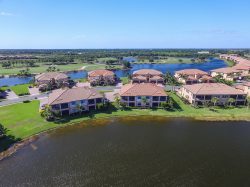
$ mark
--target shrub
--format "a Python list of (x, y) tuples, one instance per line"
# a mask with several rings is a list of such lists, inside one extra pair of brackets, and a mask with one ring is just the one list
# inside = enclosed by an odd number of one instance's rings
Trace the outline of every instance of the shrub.
[(28, 100), (24, 100), (23, 103), (30, 103), (32, 101)]

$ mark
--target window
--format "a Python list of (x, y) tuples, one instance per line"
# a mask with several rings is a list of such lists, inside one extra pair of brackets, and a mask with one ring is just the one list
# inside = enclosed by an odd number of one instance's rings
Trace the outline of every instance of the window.
[(90, 104), (94, 104), (95, 103), (94, 99), (89, 99), (91, 100), (88, 100), (89, 105)]
[(130, 96), (129, 99), (131, 101), (135, 101), (135, 97)]
[(96, 103), (102, 103), (102, 98), (97, 98), (96, 101)]
[(160, 101), (166, 101), (166, 97), (165, 96), (161, 96), (160, 99)]
[(65, 109), (68, 108), (68, 103), (65, 103), (61, 104), (61, 109)]
[(245, 99), (245, 96), (243, 95), (238, 95), (238, 99)]
[(146, 99), (150, 99), (150, 96), (146, 96)]
[(153, 101), (158, 101), (159, 99), (159, 97), (157, 96), (153, 96)]
[(60, 108), (60, 106), (58, 105), (52, 105), (52, 109), (55, 110), (59, 110)]
[(138, 96), (137, 99), (141, 99), (141, 96)]
[(128, 101), (128, 97), (124, 96), (122, 96), (122, 100), (127, 101)]
[(76, 104), (76, 101), (72, 101), (71, 104), (74, 105)]
[(158, 107), (159, 106), (158, 103), (153, 103), (153, 107)]
[(199, 99), (204, 99), (204, 96), (202, 95), (197, 95), (196, 98)]
[(141, 106), (141, 103), (137, 103), (137, 106)]
[(206, 95), (208, 96), (205, 96), (206, 101), (207, 100), (211, 100), (212, 99), (211, 95)]

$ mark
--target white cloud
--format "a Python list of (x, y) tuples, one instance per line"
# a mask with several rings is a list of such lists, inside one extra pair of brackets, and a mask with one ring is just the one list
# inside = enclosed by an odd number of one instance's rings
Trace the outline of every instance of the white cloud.
[(2, 11), (1, 13), (0, 11), (0, 16), (14, 16), (14, 14), (7, 12)]

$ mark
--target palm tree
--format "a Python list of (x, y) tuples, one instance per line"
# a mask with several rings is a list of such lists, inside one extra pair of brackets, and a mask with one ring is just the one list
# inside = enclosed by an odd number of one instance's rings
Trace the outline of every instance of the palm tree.
[(83, 108), (81, 104), (77, 104), (77, 106), (76, 107), (80, 114), (82, 113), (82, 110)]
[(212, 97), (211, 101), (214, 105), (215, 106), (219, 100), (219, 98), (217, 97)]
[(54, 115), (50, 106), (46, 105), (44, 110), (43, 110), (41, 114), (43, 118), (44, 117), (47, 121), (48, 120), (54, 119)]
[(142, 97), (141, 100), (144, 105), (146, 105), (147, 101), (146, 97)]
[(228, 102), (230, 105), (231, 107), (232, 103), (235, 103), (236, 100), (234, 98), (230, 98), (229, 97)]
[(122, 105), (121, 104), (121, 100), (119, 96), (116, 96), (114, 100), (115, 100), (115, 102), (117, 105), (118, 106)]

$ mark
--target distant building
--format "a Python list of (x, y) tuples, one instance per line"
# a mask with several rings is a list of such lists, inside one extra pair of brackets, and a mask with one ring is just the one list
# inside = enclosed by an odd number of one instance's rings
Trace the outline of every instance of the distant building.
[(164, 88), (161, 87), (151, 83), (143, 83), (139, 84), (135, 83), (136, 84), (128, 84), (123, 86), (120, 91), (121, 103), (123, 103), (127, 106), (132, 107), (159, 107), (162, 102), (166, 102), (168, 97), (164, 89)]
[(221, 74), (225, 80), (232, 80), (243, 79), (246, 77), (250, 76), (250, 60), (243, 58), (236, 54), (232, 54), (228, 55), (227, 54), (223, 54), (219, 56), (221, 57), (219, 58), (231, 61), (232, 61), (236, 64), (234, 66), (226, 68), (222, 68), (210, 71), (213, 73), (210, 75), (214, 76), (218, 76), (216, 75)]
[(52, 107), (52, 111), (57, 112), (62, 115), (70, 115), (75, 113), (93, 110), (97, 110), (97, 104), (99, 103), (103, 103), (104, 101), (103, 95), (102, 95), (95, 90), (95, 89), (87, 87), (78, 87), (69, 89), (71, 88), (54, 90), (49, 96), (48, 101), (48, 105)]
[(143, 69), (135, 71), (134, 71), (132, 75), (132, 82), (135, 83), (151, 83), (160, 84), (164, 84), (164, 77), (163, 73), (157, 70), (151, 69)]
[(235, 105), (244, 105), (246, 101), (246, 93), (244, 93), (244, 92), (224, 84), (220, 83), (203, 83), (201, 84), (185, 85), (181, 87), (178, 91), (178, 94), (182, 97), (186, 99), (190, 104), (197, 105), (202, 105), (206, 102), (211, 102), (211, 99), (214, 97), (218, 98), (218, 102), (215, 104), (220, 105), (225, 105), (228, 101), (229, 98), (234, 98), (235, 100)]
[(208, 51), (199, 51), (198, 54), (210, 54), (210, 52)]
[(250, 95), (250, 82), (245, 82), (239, 85), (236, 85), (235, 88), (240, 90), (247, 94), (249, 97)]
[(116, 81), (116, 78), (114, 72), (107, 70), (93, 70), (95, 71), (90, 71), (88, 74), (88, 80), (92, 86), (103, 85), (114, 85)]
[(43, 89), (43, 87), (45, 91), (48, 87), (49, 86), (50, 86), (52, 90), (52, 88), (59, 88), (63, 86), (68, 86), (69, 82), (69, 78), (67, 74), (58, 72), (46, 72), (48, 73), (43, 73), (35, 76), (35, 85), (36, 83), (39, 87), (39, 89)]
[(190, 84), (205, 83), (209, 83), (213, 82), (213, 79), (208, 73), (198, 69), (183, 69), (185, 70), (176, 71), (174, 76), (177, 80), (179, 82), (185, 84)]
[(242, 71), (237, 69), (233, 67), (225, 67), (227, 68), (222, 68), (211, 70), (211, 75), (212, 77), (221, 76), (221, 78), (222, 78), (229, 81), (239, 80), (243, 78), (242, 73)]

